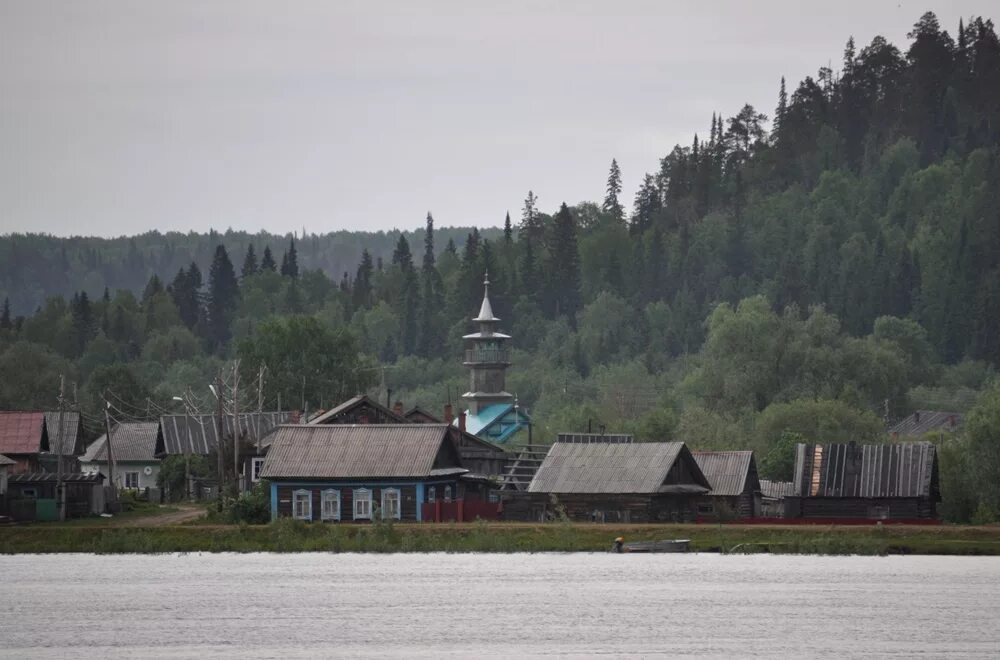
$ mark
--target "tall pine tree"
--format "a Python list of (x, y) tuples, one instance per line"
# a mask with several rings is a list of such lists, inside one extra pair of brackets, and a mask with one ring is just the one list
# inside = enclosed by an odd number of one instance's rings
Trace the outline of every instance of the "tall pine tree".
[(241, 278), (244, 279), (251, 277), (259, 272), (259, 268), (253, 244), (249, 244), (241, 271)]
[(219, 244), (216, 249), (209, 273), (206, 338), (214, 351), (221, 352), (230, 337), (230, 323), (239, 299), (239, 289), (234, 269), (224, 245)]
[(618, 222), (624, 222), (624, 211), (620, 203), (619, 199), (622, 189), (621, 172), (616, 159), (612, 159), (607, 185), (605, 198), (602, 207), (602, 211)]
[(297, 253), (294, 238), (292, 238), (288, 249), (283, 256), (281, 267), (281, 275), (296, 279), (299, 275), (299, 268), (297, 262)]

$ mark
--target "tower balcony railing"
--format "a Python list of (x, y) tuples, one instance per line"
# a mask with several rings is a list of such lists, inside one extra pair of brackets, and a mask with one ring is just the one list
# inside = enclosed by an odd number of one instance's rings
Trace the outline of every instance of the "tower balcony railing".
[(510, 363), (510, 349), (467, 349), (465, 352), (465, 363)]

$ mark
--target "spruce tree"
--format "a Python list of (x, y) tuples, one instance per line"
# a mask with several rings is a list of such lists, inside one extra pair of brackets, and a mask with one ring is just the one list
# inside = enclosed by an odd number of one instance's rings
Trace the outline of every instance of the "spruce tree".
[(230, 323), (232, 314), (236, 307), (239, 295), (238, 284), (233, 266), (223, 245), (219, 244), (216, 249), (209, 273), (207, 316), (207, 338), (215, 351), (220, 351), (228, 341), (230, 337)]
[(613, 219), (619, 222), (623, 222), (624, 218), (624, 211), (619, 201), (619, 196), (622, 190), (621, 176), (621, 172), (616, 159), (612, 159), (607, 185), (606, 194), (602, 207), (603, 212), (607, 214)]
[(281, 275), (296, 279), (299, 275), (299, 270), (297, 262), (297, 255), (294, 238), (292, 238), (288, 249), (283, 256), (281, 268)]
[(84, 291), (74, 295), (71, 305), (71, 312), (74, 342), (74, 346), (77, 355), (82, 355), (88, 343), (95, 333), (95, 328), (92, 310), (87, 293)]
[(163, 291), (164, 289), (162, 282), (158, 276), (154, 273), (149, 279), (145, 287), (140, 301), (144, 304), (154, 295)]
[(538, 244), (543, 238), (544, 232), (544, 228), (540, 214), (537, 208), (537, 198), (531, 190), (529, 190), (522, 211), (522, 217), (519, 230), (519, 239), (523, 240), (532, 241)]
[(432, 215), (429, 211), (427, 215), (424, 243), (425, 248), (421, 272), (421, 303), (417, 331), (417, 351), (428, 358), (439, 354), (442, 348), (442, 331), (439, 320), (444, 300), (442, 280), (436, 267), (434, 243), (434, 223)]
[(0, 313), (0, 329), (5, 330), (9, 330), (13, 327), (9, 302), (9, 298), (5, 297), (2, 310)]
[(783, 75), (780, 82), (779, 98), (772, 127), (772, 133), (776, 138), (780, 136), (781, 124), (787, 113), (787, 105), (788, 99), (786, 89), (786, 82)]
[(507, 211), (505, 218), (503, 231), (504, 237), (504, 242), (506, 247), (509, 248), (513, 243), (513, 231), (509, 211)]
[(576, 314), (580, 307), (580, 293), (581, 281), (576, 222), (564, 201), (554, 219), (551, 255), (547, 272), (549, 279), (547, 290), (550, 313), (557, 317), (565, 315), (574, 328), (576, 321)]
[(268, 271), (275, 272), (277, 268), (272, 252), (269, 246), (265, 246), (265, 248), (261, 263), (261, 271)]
[(453, 255), (457, 255), (457, 247), (455, 243), (453, 238), (449, 238), (448, 242), (445, 248), (445, 251), (450, 253)]
[(367, 249), (363, 249), (361, 263), (359, 264), (354, 282), (352, 294), (352, 304), (355, 310), (366, 309), (370, 309), (372, 305), (372, 288), (373, 264), (371, 256)]
[(249, 244), (241, 271), (241, 278), (244, 280), (251, 277), (259, 272), (259, 268), (253, 244)]

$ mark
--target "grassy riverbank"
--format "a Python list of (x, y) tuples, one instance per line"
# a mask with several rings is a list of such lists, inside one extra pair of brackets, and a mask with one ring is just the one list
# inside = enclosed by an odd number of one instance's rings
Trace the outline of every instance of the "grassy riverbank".
[(512, 552), (607, 551), (616, 535), (630, 540), (689, 538), (692, 551), (735, 553), (842, 554), (884, 555), (896, 554), (1000, 555), (1000, 527), (918, 526), (848, 527), (830, 526), (653, 525), (529, 524), (506, 523), (327, 525), (284, 520), (270, 525), (186, 525), (153, 527), (32, 525), (0, 529), (0, 553), (146, 553), (169, 552)]

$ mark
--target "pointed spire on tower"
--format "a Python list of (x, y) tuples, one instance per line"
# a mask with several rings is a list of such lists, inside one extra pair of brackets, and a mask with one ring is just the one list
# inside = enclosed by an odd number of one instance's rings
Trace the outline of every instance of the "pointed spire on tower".
[(489, 294), (488, 288), (490, 283), (488, 277), (488, 272), (485, 273), (484, 280), (484, 298), (478, 316), (472, 321), (481, 322), (493, 322), (501, 320), (494, 316), (488, 294)]

